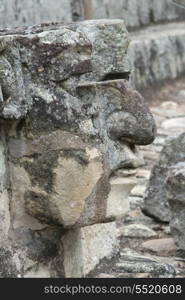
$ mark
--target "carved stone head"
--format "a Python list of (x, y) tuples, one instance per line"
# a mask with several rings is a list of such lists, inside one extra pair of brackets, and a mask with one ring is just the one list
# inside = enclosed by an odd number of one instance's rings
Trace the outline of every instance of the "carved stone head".
[(129, 85), (129, 76), (131, 68), (127, 55), (127, 51), (129, 43), (128, 33), (122, 20), (99, 20), (66, 25), (56, 24), (45, 25), (29, 28), (23, 31), (2, 32), (0, 38), (0, 115), (4, 130), (8, 147), (7, 157), (10, 180), (9, 184), (12, 188), (11, 202), (13, 223), (15, 228), (23, 225), (35, 227), (37, 222), (60, 225), (66, 228), (79, 227), (112, 220), (123, 212), (112, 208), (120, 205), (120, 199), (111, 196), (111, 177), (118, 169), (135, 168), (141, 163), (141, 157), (135, 145), (145, 145), (151, 143), (155, 136), (155, 126), (153, 118), (140, 94)]

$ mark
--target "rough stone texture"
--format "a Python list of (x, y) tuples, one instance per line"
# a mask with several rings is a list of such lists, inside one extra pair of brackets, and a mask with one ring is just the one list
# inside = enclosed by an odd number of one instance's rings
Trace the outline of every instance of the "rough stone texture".
[(108, 18), (113, 19), (118, 18), (126, 20), (126, 25), (131, 29), (150, 24), (180, 20), (184, 19), (184, 10), (177, 6), (172, 4), (172, 0), (139, 0), (141, 1), (133, 0), (117, 0), (115, 5), (115, 0), (100, 0), (88, 0), (54, 0), (51, 7), (49, 0), (30, 1), (22, 0), (1, 0), (0, 3), (1, 10), (0, 11), (0, 26), (6, 27), (10, 24), (13, 26), (32, 25), (36, 23), (55, 21), (53, 22), (68, 21), (75, 21), (90, 17), (96, 19)]
[(167, 197), (170, 207), (172, 216), (170, 222), (170, 224), (171, 232), (174, 238), (178, 248), (184, 251), (185, 251), (185, 221), (184, 223), (185, 217), (185, 163), (184, 161), (182, 162), (177, 164), (171, 167), (171, 169), (169, 170), (166, 182)]
[(5, 149), (2, 137), (0, 141), (0, 190), (2, 193), (5, 182), (6, 164), (5, 166)]
[[(115, 174), (122, 169), (135, 168), (144, 163), (137, 146), (151, 143), (155, 137), (155, 122), (141, 95), (132, 89), (128, 82), (130, 67), (127, 53), (129, 42), (128, 34), (123, 21), (117, 20), (101, 20), (67, 24), (45, 24), (24, 29), (17, 28), (13, 30), (9, 29), (0, 31), (0, 107), (1, 129), (0, 157), (1, 171), (0, 176), (1, 184), (0, 229), (4, 235), (4, 249), (8, 248), (13, 260), (7, 259), (7, 265), (11, 264), (7, 274), (15, 274), (15, 277), (40, 277), (62, 277), (70, 275), (76, 277), (89, 273), (104, 257), (110, 257), (114, 254), (116, 245), (116, 235), (113, 223), (107, 223), (121, 217), (127, 212), (129, 205), (128, 194), (135, 184), (134, 178), (128, 181), (122, 176), (115, 178)], [(67, 244), (72, 249), (66, 251)], [(76, 259), (80, 254), (81, 260)], [(72, 257), (69, 261), (68, 254)], [(99, 243), (103, 246), (98, 248)]]
[(14, 278), (19, 277), (20, 274), (18, 274), (12, 251), (7, 246), (2, 247), (2, 245), (1, 244), (0, 251), (0, 258), (1, 256), (0, 265), (0, 278)]
[(159, 262), (159, 261), (149, 257), (143, 256), (137, 253), (137, 252), (130, 249), (125, 248), (123, 252), (121, 253), (121, 257), (120, 262), (116, 264), (117, 269), (124, 272), (133, 273), (149, 273), (150, 277), (157, 278), (172, 278), (175, 276), (176, 272), (174, 267), (170, 264), (163, 264)]
[(134, 70), (131, 76), (131, 81), (134, 86), (141, 89), (145, 88), (152, 85), (159, 84), (167, 80), (177, 78), (183, 75), (185, 71), (185, 23), (170, 23), (170, 24), (151, 26), (145, 29), (138, 31), (133, 32), (131, 36), (132, 41), (129, 48), (129, 55), (133, 64)]
[(154, 167), (152, 171), (148, 187), (145, 195), (144, 202), (145, 202), (144, 209), (145, 212), (159, 220), (166, 222), (169, 222), (171, 218), (171, 212), (167, 198), (167, 194), (165, 181), (167, 177), (169, 169), (174, 165), (179, 162), (183, 162), (185, 157), (185, 133), (184, 133), (176, 138), (170, 140), (164, 147), (161, 153), (159, 161)]
[(0, 242), (8, 237), (8, 233), (10, 226), (10, 220), (9, 203), (9, 198), (8, 194), (6, 190), (4, 190), (0, 195)]
[(136, 185), (131, 192), (131, 196), (142, 197), (143, 197), (146, 189), (146, 186), (144, 185)]
[(99, 264), (102, 259), (106, 258), (111, 260), (111, 257), (116, 255), (119, 250), (119, 243), (117, 237), (117, 231), (116, 222), (104, 224), (97, 224), (78, 229), (71, 230), (67, 234), (63, 236), (62, 241), (63, 246), (64, 250), (64, 269), (66, 277), (83, 277), (87, 275)]
[(133, 210), (139, 208), (141, 208), (143, 205), (143, 199), (142, 197), (130, 196), (129, 198), (130, 208)]
[[(90, 41), (92, 45), (92, 57), (91, 61), (92, 65), (92, 74), (87, 74), (81, 78), (93, 81), (104, 81), (118, 79), (126, 79), (128, 80), (131, 69), (131, 65), (129, 57), (127, 52), (130, 40), (126, 27), (122, 24), (126, 24), (121, 20), (102, 20), (104, 19), (98, 21), (94, 20), (90, 21), (85, 21), (77, 25), (78, 29), (86, 35)], [(111, 47), (112, 51), (109, 51)]]
[(177, 6), (173, 5), (171, 0), (139, 0), (141, 1), (135, 0), (117, 0), (115, 5), (115, 0), (102, 0), (100, 5), (100, 0), (92, 0), (93, 16), (96, 18), (117, 18), (124, 19), (129, 29), (149, 25), (155, 23), (159, 23), (179, 20), (183, 20), (185, 13), (183, 9)]
[(21, 26), (26, 26), (33, 25), (37, 23), (46, 22), (66, 21), (68, 22), (72, 20), (72, 13), (71, 0), (54, 0), (52, 6), (50, 0), (41, 0), (37, 1), (33, 0), (26, 1), (28, 0), (0, 0), (0, 28), (8, 27), (12, 27)]
[(131, 75), (131, 79), (132, 85), (141, 90), (153, 85), (160, 84), (168, 80), (172, 80), (181, 76), (185, 73), (185, 26), (184, 21), (185, 13), (185, 9), (173, 4), (171, 0), (116, 0), (116, 6), (114, 0), (101, 0), (101, 7), (99, 0), (92, 0), (92, 15), (96, 18), (119, 18), (124, 20), (126, 25), (132, 33), (131, 36), (131, 43), (129, 49), (129, 53), (133, 66), (134, 71)]

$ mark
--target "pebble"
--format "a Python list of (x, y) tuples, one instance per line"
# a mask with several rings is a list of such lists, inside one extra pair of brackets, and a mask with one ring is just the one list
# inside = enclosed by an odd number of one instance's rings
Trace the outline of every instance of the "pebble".
[(133, 257), (138, 258), (136, 257), (144, 259), (147, 257), (145, 256), (143, 256), (135, 250), (131, 248), (126, 248), (128, 247), (124, 248), (123, 248), (120, 254), (122, 258), (122, 259), (126, 257), (130, 260), (131, 259), (132, 261)]
[(161, 152), (161, 151), (163, 147), (162, 145), (155, 145), (155, 140), (153, 143), (147, 146), (146, 145), (144, 149), (144, 146), (143, 149), (144, 151), (148, 151)]
[(162, 117), (169, 118), (181, 117), (185, 115), (185, 112), (183, 112), (179, 110), (180, 111), (175, 111), (172, 109), (167, 109), (169, 110), (162, 108), (156, 108), (155, 110), (154, 108), (152, 112), (156, 114), (157, 114)]
[(154, 141), (153, 143), (154, 145), (163, 146), (165, 143), (166, 139), (163, 137), (158, 136)]
[(172, 234), (171, 233), (171, 229), (170, 226), (162, 226), (162, 230), (168, 235)]
[(133, 196), (143, 197), (146, 190), (146, 186), (144, 185), (137, 185), (132, 189), (131, 194)]
[(132, 196), (134, 197), (129, 197), (129, 202), (131, 211), (132, 210), (136, 210), (134, 209), (141, 208), (143, 206), (144, 202), (143, 198), (142, 197), (138, 197)]
[(147, 241), (142, 243), (142, 248), (147, 251), (150, 251), (157, 255), (162, 256), (172, 256), (176, 254), (177, 248), (174, 242), (173, 238), (163, 238), (159, 239), (156, 239)]
[[(155, 221), (151, 218), (143, 214), (140, 208), (139, 209), (133, 210), (128, 213), (125, 217), (124, 220), (124, 224), (134, 224), (132, 223), (143, 224), (149, 226), (154, 226), (155, 223), (156, 225)], [(140, 198), (141, 200), (143, 199), (141, 198)]]
[(149, 170), (143, 169), (139, 169), (136, 174), (136, 177), (139, 178), (144, 178), (149, 179), (150, 177), (151, 171)]
[(144, 160), (145, 159), (147, 159), (153, 161), (151, 162), (156, 162), (159, 158), (159, 156), (160, 154), (153, 151), (149, 151), (145, 149), (146, 150), (143, 149)]
[(121, 169), (119, 170), (118, 170), (114, 172), (114, 176), (119, 177), (127, 177), (132, 176), (136, 174), (136, 169)]
[(163, 126), (161, 127), (165, 129), (178, 128), (185, 129), (185, 117), (181, 117), (177, 118), (174, 118), (164, 121), (161, 126)]
[(155, 107), (151, 108), (151, 111), (156, 115), (161, 116), (159, 117), (169, 118), (184, 117), (185, 115), (185, 106), (183, 105), (178, 105), (178, 103), (171, 101), (165, 101), (167, 102), (163, 102), (159, 107)]
[(157, 233), (156, 232), (145, 225), (141, 224), (131, 224), (127, 226), (122, 226), (124, 227), (120, 228), (120, 236), (124, 237), (137, 238), (148, 238), (157, 237)]

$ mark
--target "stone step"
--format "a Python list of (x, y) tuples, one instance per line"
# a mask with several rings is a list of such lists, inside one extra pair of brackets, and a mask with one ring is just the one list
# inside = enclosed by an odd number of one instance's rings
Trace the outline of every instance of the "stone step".
[(50, 0), (38, 1), (32, 0), (26, 1), (28, 0), (0, 0), (0, 28), (11, 27), (22, 26), (26, 26), (40, 23), (51, 22), (62, 22), (60, 21), (68, 22), (72, 21), (73, 7), (70, 2), (72, 1), (64, 0), (55, 0), (52, 6)]
[(130, 29), (143, 26), (149, 25), (153, 23), (166, 22), (174, 21), (183, 19), (185, 15), (185, 11), (181, 7), (176, 5), (170, 0), (126, 0), (110, 0), (102, 0), (100, 5), (100, 0), (92, 0), (92, 11), (91, 15), (95, 18), (119, 18), (125, 20), (126, 25)]
[(5, 27), (16, 26), (31, 25), (42, 22), (48, 22), (52, 21), (54, 22), (69, 21), (73, 20), (75, 21), (88, 18), (99, 19), (105, 18), (118, 19), (124, 19), (127, 27), (131, 30), (139, 27), (161, 22), (179, 21), (183, 19), (185, 15), (185, 11), (179, 6), (173, 4), (171, 0), (139, 0), (117, 0), (115, 6), (115, 0), (59, 0), (55, 0), (54, 4), (51, 8), (50, 0), (39, 1), (29, 0), (0, 0), (1, 9), (0, 10), (0, 27)]
[(163, 83), (165, 81), (175, 79), (181, 76), (185, 73), (185, 22), (181, 22), (177, 23), (173, 23), (161, 25), (150, 26), (142, 30), (136, 31), (131, 34), (131, 43), (129, 47), (129, 53), (130, 59), (133, 63), (133, 71), (131, 77), (131, 82), (137, 89), (141, 89), (154, 85)]

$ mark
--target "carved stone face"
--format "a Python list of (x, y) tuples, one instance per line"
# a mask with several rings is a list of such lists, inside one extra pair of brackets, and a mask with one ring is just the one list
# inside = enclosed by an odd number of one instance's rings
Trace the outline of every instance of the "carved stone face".
[[(35, 219), (45, 223), (62, 225), (66, 228), (83, 226), (112, 220), (121, 213), (117, 211), (112, 211), (111, 207), (117, 205), (110, 196), (111, 192), (110, 179), (111, 174), (121, 168), (137, 167), (140, 163), (141, 159), (135, 145), (144, 145), (152, 142), (155, 135), (155, 126), (153, 118), (143, 100), (142, 96), (131, 88), (128, 82), (129, 74), (131, 70), (127, 55), (127, 50), (129, 42), (127, 32), (123, 22), (119, 20), (108, 21), (102, 20), (71, 24), (67, 26), (52, 25), (27, 29), (26, 34), (6, 32), (0, 39), (0, 78), (1, 118), (4, 122), (9, 150), (9, 171), (12, 188), (12, 208), (14, 224), (16, 228), (27, 222), (28, 228)], [(131, 187), (125, 187), (126, 194)], [(7, 126), (10, 120), (12, 129)]]

